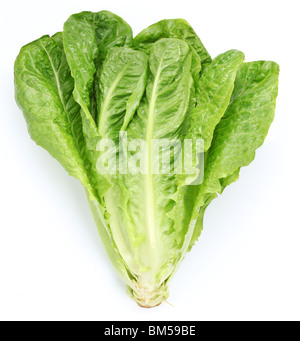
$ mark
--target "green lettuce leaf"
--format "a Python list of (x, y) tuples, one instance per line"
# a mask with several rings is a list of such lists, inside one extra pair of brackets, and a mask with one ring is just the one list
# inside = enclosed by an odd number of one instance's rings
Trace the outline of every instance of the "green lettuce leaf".
[[(171, 139), (181, 137), (185, 124), (185, 119), (190, 115), (193, 92), (192, 57), (193, 53), (190, 47), (183, 41), (174, 39), (162, 39), (151, 46), (149, 61), (149, 72), (146, 93), (137, 112), (126, 130), (129, 143), (133, 141), (140, 140), (147, 142), (148, 149), (141, 153), (148, 152), (148, 161), (145, 167), (145, 173), (119, 175), (116, 184), (105, 195), (106, 208), (110, 215), (110, 226), (118, 249), (135, 279), (129, 291), (134, 299), (141, 304), (152, 305), (167, 297), (167, 288), (165, 282), (172, 273), (179, 251), (176, 247), (175, 235), (173, 230), (174, 222), (167, 214), (172, 210), (174, 203), (172, 196), (176, 191), (176, 174), (152, 174), (152, 163), (151, 156), (153, 146), (151, 142), (154, 139)], [(145, 297), (146, 302), (139, 302), (141, 291), (145, 291)], [(137, 152), (133, 150), (128, 152), (130, 157), (136, 156)]]
[(31, 138), (40, 146), (47, 150), (52, 156), (58, 160), (70, 175), (78, 179), (86, 189), (86, 194), (102, 240), (108, 255), (116, 269), (126, 283), (130, 283), (124, 263), (117, 250), (110, 233), (109, 226), (105, 218), (105, 211), (100, 203), (101, 199), (97, 190), (99, 186), (99, 176), (95, 177), (92, 171), (92, 167), (86, 155), (86, 148), (82, 128), (82, 121), (80, 113), (80, 107), (73, 98), (74, 83), (63, 48), (62, 34), (58, 33), (54, 37), (45, 36), (23, 47), (15, 63), (15, 88), (16, 100), (23, 112), (26, 120)]
[(235, 79), (237, 71), (244, 59), (244, 55), (242, 52), (235, 50), (231, 50), (216, 57), (203, 73), (200, 79), (200, 85), (201, 92), (196, 106), (191, 117), (191, 127), (186, 137), (196, 139), (204, 139), (204, 152), (209, 149), (215, 128), (224, 114), (230, 101), (234, 86)]
[(74, 84), (63, 48), (61, 32), (51, 37), (45, 36), (23, 47), (15, 63), (15, 92), (16, 100), (23, 112), (28, 126), (28, 130), (32, 139), (40, 146), (47, 150), (51, 155), (59, 161), (69, 174), (80, 180), (84, 187), (88, 189), (91, 195), (96, 195), (87, 170), (89, 167), (85, 152), (85, 141), (83, 137), (80, 111), (80, 107), (75, 101), (72, 94), (74, 88)]
[(98, 78), (103, 63), (110, 49), (114, 47), (119, 47), (128, 46), (132, 39), (132, 31), (129, 25), (123, 19), (112, 13), (107, 11), (102, 11), (97, 13), (89, 12), (82, 12), (71, 16), (64, 25), (63, 35), (65, 51), (72, 75), (75, 81), (75, 87), (74, 94), (75, 100), (79, 103), (88, 119), (91, 120), (91, 116), (96, 122), (98, 107), (97, 108), (98, 86)]
[(183, 40), (187, 43), (191, 45), (201, 59), (202, 67), (203, 70), (211, 63), (211, 58), (209, 54), (199, 38), (193, 29), (186, 20), (182, 19), (167, 19), (154, 24), (147, 28), (141, 32), (134, 38), (133, 43), (134, 48), (144, 49), (145, 50), (158, 40), (165, 38), (175, 38)]
[[(203, 139), (203, 153), (209, 149), (215, 128), (223, 116), (230, 101), (234, 86), (234, 83), (237, 71), (244, 59), (244, 54), (236, 50), (231, 50), (216, 57), (208, 67), (204, 71), (200, 79), (199, 85), (201, 90), (198, 98), (196, 106), (193, 110), (190, 119), (190, 125), (185, 138), (194, 140), (194, 148), (191, 152), (196, 153), (195, 147), (197, 139)], [(197, 197), (201, 185), (192, 185), (187, 186), (187, 183), (192, 183), (195, 177), (188, 181), (189, 175), (180, 177), (178, 184), (179, 188), (177, 193), (176, 204), (171, 215), (175, 222), (176, 239), (182, 248), (182, 258), (183, 258), (190, 242), (189, 238), (191, 238), (193, 229), (190, 223), (194, 210), (194, 203)], [(195, 163), (202, 162), (195, 159)], [(182, 235), (186, 236), (183, 241)]]
[(148, 57), (142, 52), (123, 47), (112, 49), (104, 63), (100, 77), (99, 83), (100, 93), (100, 110), (98, 127), (101, 137), (109, 138), (115, 141), (119, 138), (119, 132), (127, 127), (135, 113), (139, 105), (145, 90), (148, 64)]
[(91, 164), (90, 172), (96, 180), (96, 188), (100, 198), (110, 185), (104, 177), (97, 171), (97, 161), (100, 154), (97, 150), (97, 146), (100, 139), (100, 135), (97, 126), (98, 114), (101, 110), (100, 105), (100, 92), (99, 79), (104, 61), (111, 48), (127, 46), (132, 40), (132, 31), (130, 27), (123, 19), (112, 13), (107, 11), (102, 11), (97, 13), (89, 12), (84, 12), (72, 15), (64, 25), (63, 36), (64, 48), (69, 66), (75, 83), (73, 95), (75, 99), (81, 107), (80, 113), (82, 117), (82, 129), (86, 144), (86, 154)]
[[(204, 211), (210, 202), (230, 184), (238, 179), (240, 169), (250, 164), (255, 159), (255, 152), (263, 143), (266, 137), (274, 116), (278, 91), (278, 85), (279, 67), (276, 63), (267, 61), (257, 61), (243, 64), (238, 71), (230, 104), (227, 109), (225, 114), (215, 130), (211, 147), (207, 153), (206, 160), (204, 180), (198, 195), (196, 202), (197, 210)], [(191, 243), (191, 246), (197, 240), (203, 227), (203, 216), (204, 212), (201, 211)]]

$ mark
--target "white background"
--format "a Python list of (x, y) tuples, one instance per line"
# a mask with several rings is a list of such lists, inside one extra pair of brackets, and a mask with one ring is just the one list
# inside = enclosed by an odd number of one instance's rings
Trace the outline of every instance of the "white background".
[[(300, 298), (299, 147), (300, 108), (299, 37), (300, 28), (297, 1), (255, 0), (248, 1), (156, 0), (147, 1), (119, 0), (83, 0), (19, 1), (1, 1), (0, 16), (0, 115), (0, 177), (1, 181), (0, 226), (0, 320), (281, 320), (300, 320)], [(122, 17), (132, 26), (135, 33), (160, 19), (182, 17), (189, 21), (213, 57), (227, 50), (234, 48), (244, 51), (247, 61), (262, 59), (276, 61), (281, 67), (279, 94), (275, 120), (263, 147), (259, 149), (252, 165), (242, 170), (240, 180), (229, 187), (207, 210), (204, 232), (196, 246), (186, 258), (170, 286), (169, 303), (154, 309), (141, 309), (127, 297), (124, 285), (118, 278), (106, 255), (99, 238), (80, 184), (68, 176), (59, 164), (30, 140), (22, 114), (14, 102), (13, 75), (13, 63), (21, 46), (45, 34), (52, 34), (61, 29), (69, 15), (84, 10), (99, 11), (104, 9), (111, 10)]]

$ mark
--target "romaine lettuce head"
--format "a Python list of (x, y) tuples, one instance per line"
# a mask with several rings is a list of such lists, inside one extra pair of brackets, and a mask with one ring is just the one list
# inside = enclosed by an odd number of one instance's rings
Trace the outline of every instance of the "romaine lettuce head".
[(130, 297), (143, 307), (154, 307), (167, 299), (169, 283), (185, 256), (202, 232), (204, 213), (209, 203), (231, 183), (238, 179), (240, 170), (254, 159), (256, 149), (261, 146), (273, 121), (278, 87), (279, 66), (274, 62), (264, 61), (244, 63), (244, 54), (236, 50), (230, 50), (212, 59), (193, 29), (182, 19), (164, 20), (149, 27), (133, 38), (130, 26), (121, 18), (107, 11), (97, 13), (85, 12), (73, 15), (65, 23), (63, 32), (50, 37), (45, 36), (23, 47), (15, 63), (15, 88), (16, 100), (24, 114), (32, 139), (59, 161), (69, 174), (78, 179), (84, 187), (101, 238), (114, 267), (127, 285)]

